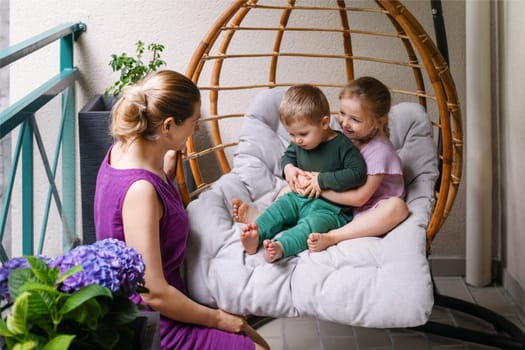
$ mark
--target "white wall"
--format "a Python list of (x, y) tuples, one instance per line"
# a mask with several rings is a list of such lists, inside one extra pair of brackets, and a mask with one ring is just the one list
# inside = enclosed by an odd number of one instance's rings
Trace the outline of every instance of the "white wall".
[(508, 275), (508, 280), (511, 290), (523, 309), (525, 305), (525, 295), (519, 292), (520, 288), (513, 288), (513, 284), (518, 284), (523, 292), (525, 288), (525, 205), (523, 187), (523, 180), (525, 176), (525, 160), (522, 152), (525, 147), (525, 73), (523, 67), (523, 59), (525, 55), (525, 48), (522, 43), (525, 35), (525, 24), (522, 19), (525, 15), (525, 2), (515, 1), (505, 1), (500, 4), (500, 35), (501, 41), (500, 64), (501, 104), (500, 111), (501, 115), (503, 147), (502, 152), (502, 182), (504, 239), (504, 266)]
[[(78, 87), (77, 110), (93, 95), (101, 92), (117, 78), (116, 73), (112, 73), (108, 64), (111, 53), (133, 52), (135, 41), (139, 39), (148, 42), (158, 42), (167, 45), (163, 57), (167, 62), (169, 68), (184, 72), (195, 49), (213, 22), (231, 2), (227, 0), (153, 0), (149, 1), (137, 0), (55, 0), (51, 1), (31, 0), (11, 1), (11, 44), (16, 43), (64, 22), (82, 21), (87, 24), (87, 32), (82, 34), (76, 46), (75, 55), (75, 64), (81, 70), (81, 78)], [(451, 67), (459, 93), (460, 101), (464, 101), (465, 80), (464, 65), (465, 60), (464, 47), (464, 1), (444, 1), (443, 6), (448, 36)], [(11, 73), (11, 97), (14, 101), (27, 91), (28, 87), (44, 81), (58, 71), (57, 47), (55, 46), (30, 59), (13, 66)], [(454, 208), (443, 228), (434, 241), (432, 256), (464, 257), (464, 245), (465, 209), (463, 187), (461, 186)], [(432, 37), (434, 36), (430, 1), (406, 1), (405, 4)], [(373, 3), (368, 7), (376, 7)], [(313, 0), (306, 0), (311, 4)]]

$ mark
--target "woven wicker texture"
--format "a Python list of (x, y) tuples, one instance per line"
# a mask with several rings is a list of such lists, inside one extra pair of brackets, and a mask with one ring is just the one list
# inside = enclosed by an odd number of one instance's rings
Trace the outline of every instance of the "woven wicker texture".
[(262, 89), (305, 83), (317, 85), (326, 93), (333, 110), (337, 105), (337, 94), (346, 82), (360, 76), (369, 75), (379, 78), (391, 89), (394, 103), (405, 101), (418, 102), (426, 108), (435, 128), (435, 141), (440, 140), (439, 157), (441, 175), (437, 187), (435, 208), (427, 229), (428, 247), (448, 215), (456, 195), (461, 176), (462, 143), (461, 113), (454, 82), (447, 65), (432, 39), (409, 11), (399, 1), (289, 0), (258, 1), (252, 0), (236, 0), (230, 4), (201, 41), (188, 65), (186, 73), (201, 88), (203, 105), (200, 129), (188, 142), (186, 161), (190, 163), (196, 190), (189, 191), (183, 172), (182, 162), (178, 162), (178, 183), (186, 204), (221, 175), (230, 171), (233, 152), (238, 141), (237, 133), (247, 106), (255, 94)]

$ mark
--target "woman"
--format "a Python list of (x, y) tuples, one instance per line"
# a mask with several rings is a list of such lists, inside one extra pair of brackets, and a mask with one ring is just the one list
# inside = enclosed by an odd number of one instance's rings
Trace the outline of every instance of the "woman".
[(198, 304), (188, 297), (180, 272), (180, 268), (184, 258), (189, 228), (188, 218), (179, 193), (174, 184), (176, 151), (182, 150), (188, 137), (197, 129), (200, 115), (200, 92), (193, 82), (182, 74), (167, 69), (151, 74), (136, 84), (125, 88), (113, 109), (110, 131), (116, 142), (108, 151), (98, 173), (95, 195), (95, 224), (97, 239), (112, 237), (125, 241), (127, 245), (136, 249), (142, 254), (146, 266), (145, 275), (145, 286), (150, 292), (133, 297), (136, 303), (144, 304), (161, 314), (160, 328), (162, 349), (268, 349), (266, 342), (245, 322), (244, 318)]

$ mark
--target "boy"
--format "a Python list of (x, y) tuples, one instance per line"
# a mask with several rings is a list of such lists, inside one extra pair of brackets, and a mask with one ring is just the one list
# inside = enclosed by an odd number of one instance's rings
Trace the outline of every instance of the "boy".
[[(290, 87), (284, 95), (279, 107), (280, 119), (292, 140), (280, 161), (285, 177), (292, 191), (281, 196), (253, 223), (248, 224), (241, 230), (241, 241), (247, 254), (255, 254), (262, 243), (265, 250), (264, 258), (270, 263), (284, 257), (295, 255), (306, 249), (308, 236), (311, 232), (325, 232), (342, 226), (352, 219), (352, 211), (318, 197), (323, 190), (343, 191), (361, 186), (366, 181), (366, 165), (359, 151), (346, 136), (330, 128), (330, 109), (325, 95), (319, 88), (305, 84)], [(271, 239), (283, 229), (287, 229), (278, 239)]]

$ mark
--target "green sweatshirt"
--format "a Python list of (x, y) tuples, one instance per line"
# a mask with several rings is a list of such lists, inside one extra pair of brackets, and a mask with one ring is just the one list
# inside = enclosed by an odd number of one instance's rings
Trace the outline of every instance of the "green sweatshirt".
[(281, 166), (283, 170), (287, 164), (291, 164), (305, 171), (310, 171), (319, 172), (318, 180), (320, 188), (323, 190), (343, 191), (361, 186), (366, 180), (367, 175), (366, 164), (360, 152), (346, 136), (337, 131), (337, 136), (330, 140), (321, 144), (313, 150), (306, 150), (291, 142), (281, 159)]

